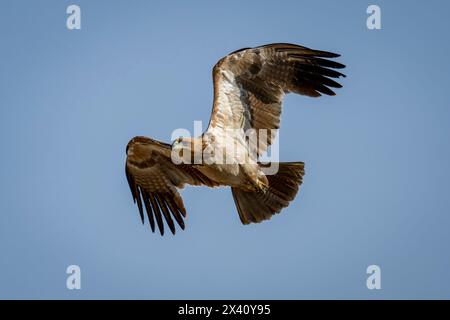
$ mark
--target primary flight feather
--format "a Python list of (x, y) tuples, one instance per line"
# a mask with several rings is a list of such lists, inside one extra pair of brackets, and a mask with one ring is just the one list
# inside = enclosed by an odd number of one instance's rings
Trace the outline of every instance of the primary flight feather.
[[(240, 219), (243, 224), (256, 223), (269, 219), (292, 201), (298, 192), (304, 173), (304, 162), (276, 163), (278, 169), (276, 173), (270, 175), (263, 173), (266, 166), (258, 162), (258, 157), (268, 149), (280, 124), (280, 119), (283, 97), (290, 92), (313, 97), (318, 97), (322, 95), (335, 95), (333, 89), (343, 87), (333, 79), (346, 76), (336, 70), (344, 68), (343, 64), (330, 60), (340, 56), (334, 53), (316, 50), (293, 44), (277, 43), (253, 48), (247, 48), (236, 51), (222, 58), (213, 68), (214, 91), (214, 100), (209, 126), (200, 137), (190, 138), (179, 138), (171, 145), (145, 137), (135, 137), (127, 145), (126, 175), (134, 200), (137, 204), (143, 224), (145, 211), (151, 228), (154, 233), (156, 225), (163, 236), (165, 223), (172, 233), (176, 232), (175, 222), (184, 230), (186, 210), (178, 190), (186, 185), (215, 187), (222, 186), (230, 186)], [(173, 161), (173, 152), (184, 157), (189, 155), (190, 163)], [(249, 137), (245, 133), (254, 130), (257, 143), (249, 143)], [(194, 162), (199, 156), (202, 162)]]

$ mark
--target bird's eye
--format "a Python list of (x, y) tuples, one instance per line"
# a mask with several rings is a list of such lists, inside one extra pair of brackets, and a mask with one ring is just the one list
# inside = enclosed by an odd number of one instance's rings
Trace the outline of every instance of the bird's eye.
[(181, 140), (179, 139), (181, 138), (178, 138), (174, 140), (172, 144), (172, 148), (173, 147), (179, 144)]

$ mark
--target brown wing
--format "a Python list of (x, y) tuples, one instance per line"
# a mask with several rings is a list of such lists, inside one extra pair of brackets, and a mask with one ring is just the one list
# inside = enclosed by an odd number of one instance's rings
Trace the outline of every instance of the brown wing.
[(186, 215), (186, 210), (177, 188), (183, 188), (184, 184), (214, 186), (214, 183), (192, 166), (185, 164), (175, 165), (171, 160), (171, 146), (145, 137), (135, 137), (127, 145), (126, 176), (130, 187), (134, 202), (137, 203), (142, 222), (144, 223), (144, 206), (152, 231), (155, 232), (155, 220), (161, 234), (164, 235), (164, 228), (163, 217), (172, 233), (175, 234), (175, 224), (172, 217), (184, 231), (185, 225), (183, 219)]
[(264, 140), (258, 147), (258, 155), (267, 150), (275, 133), (269, 130), (279, 128), (282, 101), (286, 93), (295, 93), (319, 98), (322, 94), (335, 95), (333, 88), (343, 87), (331, 78), (346, 77), (341, 73), (332, 69), (340, 69), (345, 67), (344, 65), (324, 58), (337, 58), (338, 54), (322, 51), (314, 50), (297, 45), (278, 43), (253, 48), (241, 49), (230, 54), (219, 61), (213, 69), (214, 87), (214, 103), (210, 123), (208, 130), (213, 134), (220, 135), (219, 131), (225, 128), (260, 129), (268, 129), (267, 145)]

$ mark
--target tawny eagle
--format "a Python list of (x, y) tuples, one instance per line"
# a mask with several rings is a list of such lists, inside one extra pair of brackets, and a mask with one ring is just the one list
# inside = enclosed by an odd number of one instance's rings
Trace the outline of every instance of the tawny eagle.
[[(269, 219), (288, 205), (295, 198), (304, 175), (304, 162), (279, 162), (277, 174), (267, 175), (263, 172), (264, 167), (257, 158), (268, 149), (272, 141), (275, 130), (279, 128), (282, 102), (286, 93), (295, 93), (312, 97), (335, 94), (331, 88), (341, 88), (341, 85), (332, 79), (346, 76), (334, 69), (343, 69), (345, 65), (328, 59), (340, 57), (336, 53), (316, 50), (293, 44), (277, 43), (257, 47), (238, 50), (222, 58), (213, 68), (214, 99), (209, 126), (200, 137), (190, 138), (178, 138), (172, 145), (144, 137), (135, 137), (127, 144), (126, 175), (133, 198), (138, 207), (142, 223), (144, 223), (144, 207), (153, 233), (157, 224), (160, 234), (164, 234), (164, 220), (174, 235), (176, 230), (174, 220), (183, 229), (186, 210), (178, 190), (186, 185), (214, 187), (230, 186), (240, 219), (243, 224), (256, 223)], [(182, 156), (189, 155), (194, 159), (207, 149), (223, 150), (230, 145), (234, 145), (233, 153), (223, 151), (228, 158), (226, 162), (218, 161), (214, 152), (209, 153), (210, 161), (175, 162), (172, 157), (174, 150)], [(268, 130), (267, 138), (263, 142), (251, 145), (244, 131), (249, 129)], [(255, 154), (244, 161), (239, 161), (233, 158), (243, 154)], [(241, 133), (230, 134), (228, 129), (234, 129)]]

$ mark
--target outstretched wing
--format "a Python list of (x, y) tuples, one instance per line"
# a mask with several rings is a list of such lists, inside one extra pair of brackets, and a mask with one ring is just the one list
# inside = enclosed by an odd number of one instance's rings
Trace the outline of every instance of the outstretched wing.
[(213, 71), (214, 85), (214, 103), (210, 122), (207, 133), (217, 136), (224, 135), (223, 129), (256, 129), (256, 133), (261, 129), (267, 129), (267, 139), (258, 139), (257, 154), (265, 152), (273, 139), (275, 132), (270, 130), (279, 129), (280, 123), (281, 106), (285, 93), (294, 93), (314, 97), (318, 97), (322, 95), (335, 95), (333, 88), (341, 88), (342, 86), (331, 78), (345, 77), (345, 75), (333, 69), (342, 69), (345, 65), (326, 59), (339, 57), (339, 54), (315, 50), (292, 44), (277, 43), (258, 47), (238, 50), (221, 59), (214, 67)]
[(171, 160), (171, 146), (145, 137), (135, 137), (127, 145), (126, 175), (133, 198), (138, 207), (142, 222), (144, 223), (144, 206), (152, 231), (155, 232), (155, 220), (161, 234), (164, 235), (164, 228), (163, 217), (172, 233), (175, 234), (175, 224), (172, 217), (184, 231), (185, 225), (183, 219), (186, 215), (186, 210), (177, 188), (183, 188), (185, 184), (214, 186), (214, 183), (192, 166), (185, 164), (176, 165)]

